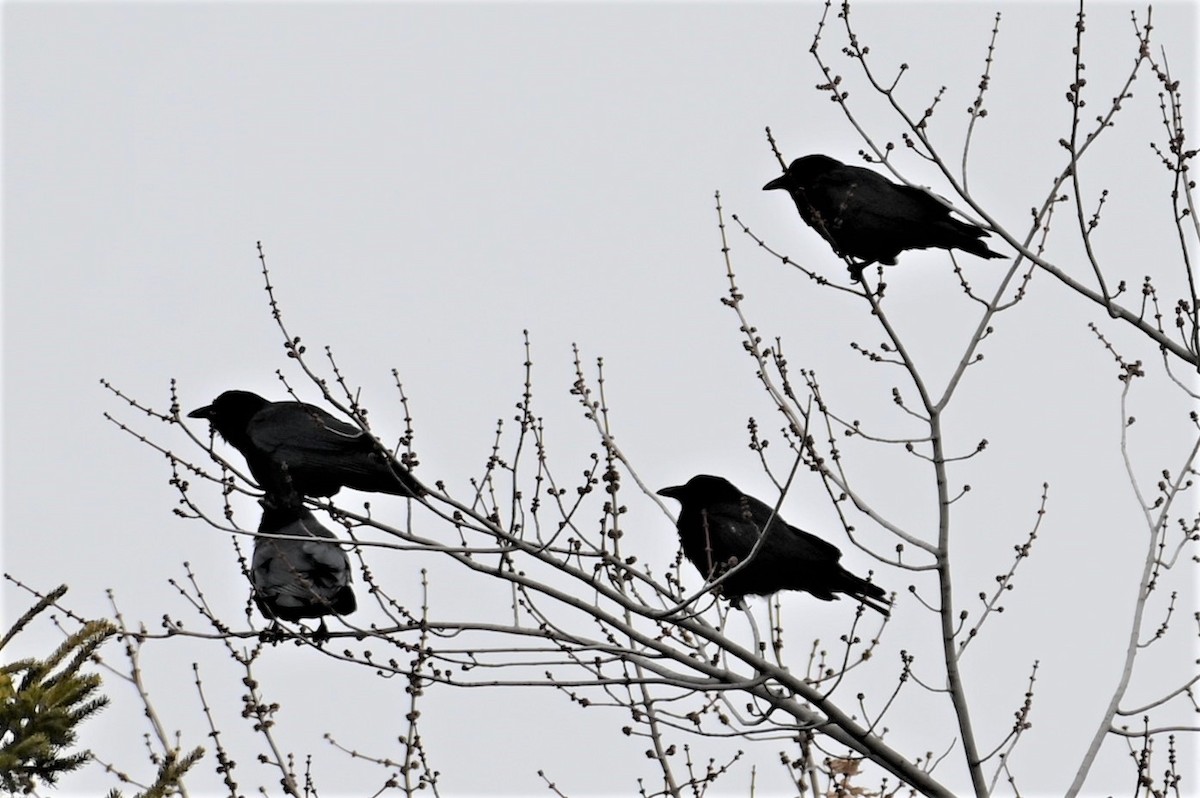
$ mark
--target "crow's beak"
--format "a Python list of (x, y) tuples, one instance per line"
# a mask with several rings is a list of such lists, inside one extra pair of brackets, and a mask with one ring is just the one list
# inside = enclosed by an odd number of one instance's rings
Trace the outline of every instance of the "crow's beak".
[(785, 174), (769, 182), (763, 186), (763, 190), (784, 189), (788, 187), (787, 185), (788, 175)]
[(679, 499), (679, 495), (682, 491), (684, 486), (671, 486), (658, 490), (656, 493), (661, 496), (672, 498)]
[(192, 411), (187, 414), (187, 417), (192, 418), (198, 418), (209, 419), (212, 415), (212, 405), (208, 405)]

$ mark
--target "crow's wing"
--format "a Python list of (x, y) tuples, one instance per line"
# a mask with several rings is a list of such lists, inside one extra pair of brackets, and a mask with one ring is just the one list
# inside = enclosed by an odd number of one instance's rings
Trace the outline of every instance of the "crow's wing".
[(356, 603), (348, 584), (352, 581), (349, 558), (336, 542), (336, 535), (321, 524), (308, 511), (298, 510), (294, 520), (282, 524), (276, 516), (281, 510), (264, 506), (264, 519), (259, 532), (307, 538), (294, 540), (266, 538), (256, 538), (251, 567), (251, 579), (259, 606), (267, 616), (291, 620), (303, 617), (317, 617), (334, 612), (346, 613), (354, 611)]
[(331, 602), (340, 590), (350, 582), (350, 565), (347, 555), (335, 544), (323, 541), (260, 540), (256, 546), (252, 562), (252, 583), (263, 599), (281, 608), (302, 608)]
[(840, 228), (863, 234), (875, 234), (884, 233), (909, 238), (915, 227), (928, 225), (948, 216), (949, 210), (936, 199), (922, 190), (895, 184), (869, 170), (846, 168), (817, 180), (810, 194), (814, 205), (835, 236)]
[(380, 451), (371, 436), (358, 428), (310, 405), (290, 402), (272, 404), (255, 415), (248, 424), (248, 438), (260, 461), (256, 477), (278, 490), (287, 487), (278, 476), (279, 466), (286, 466), (295, 490), (305, 495), (322, 496), (332, 495), (341, 487), (400, 495), (422, 496), (426, 491), (391, 454)]
[(265, 595), (269, 594), (273, 580), (271, 574), (274, 560), (276, 556), (275, 546), (269, 544), (274, 542), (260, 539), (256, 540), (252, 556), (251, 573), (251, 581), (257, 591)]
[(840, 560), (842, 554), (839, 548), (818, 537), (783, 522), (782, 529), (772, 529), (772, 535), (779, 534), (779, 540), (768, 540), (772, 553), (778, 552), (794, 559), (814, 563), (834, 564)]
[[(777, 514), (771, 525), (771, 534), (764, 545), (764, 550), (770, 555), (784, 555), (800, 560), (807, 560), (817, 562), (837, 562), (841, 556), (841, 551), (834, 545), (816, 536), (792, 526)], [(772, 507), (752, 497), (746, 496), (756, 528), (763, 529), (771, 517)]]
[[(406, 473), (396, 464), (376, 455), (374, 442), (364, 431), (311, 405), (292, 402), (273, 404), (256, 414), (248, 426), (248, 433), (253, 445), (277, 463), (286, 464), (294, 478), (301, 484), (300, 491), (324, 495), (342, 485), (368, 490), (388, 491), (389, 487), (396, 484), (406, 485)], [(403, 476), (397, 477), (392, 472), (393, 468)]]
[(893, 184), (894, 188), (916, 206), (923, 208), (931, 220), (950, 217), (952, 210), (948, 201), (923, 188), (901, 184)]
[(360, 452), (370, 448), (370, 440), (362, 430), (314, 406), (296, 402), (281, 402), (270, 404), (254, 416), (247, 426), (247, 433), (252, 443), (263, 451), (274, 454), (288, 452), (317, 458), (354, 452)]
[(315, 584), (325, 588), (340, 589), (351, 581), (349, 557), (336, 543), (315, 540), (301, 544), (308, 564), (308, 569)]
[(273, 611), (286, 608), (300, 608), (312, 602), (312, 584), (308, 583), (303, 570), (303, 554), (299, 546), (287, 541), (261, 539), (256, 542), (252, 562), (252, 583), (261, 601), (272, 607)]
[[(711, 546), (716, 560), (723, 561), (732, 556), (742, 560), (750, 553), (759, 537), (759, 530), (752, 520), (745, 517), (739, 504), (719, 503), (703, 508), (700, 522), (707, 525), (707, 531), (711, 538)], [(705, 527), (701, 526), (702, 534)]]

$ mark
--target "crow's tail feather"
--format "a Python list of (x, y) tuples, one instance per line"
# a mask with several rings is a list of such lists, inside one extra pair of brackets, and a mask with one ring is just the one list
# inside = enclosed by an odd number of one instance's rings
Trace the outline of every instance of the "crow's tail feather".
[[(974, 225), (962, 222), (956, 219), (949, 219), (945, 220), (953, 225), (953, 233), (944, 246), (948, 249), (958, 249), (982, 258), (989, 259), (1004, 258), (1005, 256), (991, 250), (981, 239), (991, 236), (988, 232)], [(944, 232), (950, 232), (943, 227)]]
[(396, 475), (403, 489), (398, 495), (410, 495), (416, 498), (424, 497), (428, 492), (424, 486), (405, 468), (401, 466), (395, 469)]
[(348, 474), (344, 477), (344, 484), (348, 487), (358, 490), (419, 498), (427, 495), (428, 491), (411, 473), (407, 468), (393, 460), (390, 464), (381, 463), (373, 455), (358, 473)]
[(888, 597), (886, 591), (879, 586), (858, 577), (848, 572), (844, 572), (844, 586), (840, 589), (845, 593), (857, 599), (866, 606), (882, 614), (885, 618), (890, 616), (891, 601)]
[(886, 600), (876, 601), (861, 595), (854, 595), (862, 604), (880, 613), (886, 618), (890, 618), (890, 610), (891, 602)]
[(993, 259), (1004, 258), (1005, 256), (988, 248), (985, 243), (977, 238), (973, 238), (965, 242), (959, 244), (958, 248), (969, 253), (985, 259)]

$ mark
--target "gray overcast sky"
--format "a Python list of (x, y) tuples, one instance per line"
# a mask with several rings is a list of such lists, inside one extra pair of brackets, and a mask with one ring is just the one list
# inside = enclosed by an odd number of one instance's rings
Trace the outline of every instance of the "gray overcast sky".
[[(770, 124), (787, 158), (815, 151), (852, 161), (862, 144), (835, 106), (812, 88), (821, 79), (807, 51), (821, 8), (813, 4), (7, 4), (4, 13), (4, 569), (45, 590), (65, 580), (80, 612), (106, 614), (105, 588), (113, 587), (128, 621), (155, 627), (164, 613), (198, 623), (169, 583), (189, 561), (212, 601), (236, 620), (247, 595), (226, 535), (172, 516), (176, 498), (164, 460), (103, 420), (106, 409), (174, 448), (183, 436), (132, 413), (99, 387), (100, 377), (163, 410), (171, 377), (187, 410), (234, 386), (280, 398), (275, 368), (299, 385), (266, 309), (254, 244), (262, 240), (289, 326), (315, 352), (330, 344), (347, 376), (368, 396), (376, 429), (396, 436), (404, 426), (389, 371), (398, 368), (415, 415), (421, 476), (463, 492), (487, 462), (497, 417), (510, 417), (522, 391), (522, 329), (532, 335), (535, 391), (558, 472), (577, 475), (597, 446), (570, 395), (572, 341), (590, 363), (603, 355), (618, 440), (654, 488), (712, 471), (767, 499), (770, 484), (745, 442), (749, 415), (777, 440), (778, 416), (756, 384), (732, 314), (717, 301), (726, 289), (712, 193), (779, 249), (836, 278), (843, 269), (781, 194), (759, 189), (779, 172), (762, 132)], [(1002, 317), (947, 424), (963, 450), (988, 437), (988, 453), (957, 473), (975, 489), (959, 506), (960, 596), (988, 589), (1032, 524), (1043, 480), (1052, 483), (1048, 520), (1011, 603), (967, 672), (980, 726), (998, 740), (1008, 729), (1033, 659), (1041, 659), (1033, 729), (1014, 759), (1030, 794), (1061, 795), (1114, 679), (1144, 532), (1119, 459), (1116, 367), (1084, 325), (1102, 315), (1038, 274), (1027, 301)], [(542, 791), (541, 767), (567, 792), (628, 794), (654, 772), (637, 743), (620, 736), (623, 714), (578, 708), (551, 692), (431, 690), (422, 728), (445, 794)], [(1020, 230), (1061, 166), (1074, 13), (1070, 4), (1006, 4), (988, 109), (973, 146), (972, 189), (997, 217)], [(780, 267), (731, 226), (734, 259), (754, 323), (782, 340), (793, 366), (815, 367), (832, 402), (887, 431), (906, 430), (889, 397), (895, 379), (847, 348), (880, 339), (863, 307)], [(286, 709), (280, 732), (296, 753), (315, 752), (320, 783), (362, 795), (380, 776), (329, 748), (320, 735), (383, 756), (402, 727), (402, 690), (286, 647), (268, 653), (260, 675)], [(937, 135), (951, 153), (959, 147), (992, 29), (993, 3), (858, 5), (854, 19), (880, 65), (911, 64), (899, 96), (915, 110), (946, 84)], [(1100, 241), (1131, 283), (1171, 253), (1165, 179), (1145, 142), (1162, 139), (1150, 74), (1098, 153), (1090, 189), (1113, 188)], [(976, 319), (941, 252), (908, 254), (888, 276), (892, 313), (935, 382), (945, 379)], [(168, 727), (185, 729), (185, 744), (205, 744), (190, 666), (199, 660), (236, 741), (238, 680), (213, 647), (183, 642), (148, 649), (144, 665)], [(1147, 478), (1181, 460), (1184, 443), (1163, 444), (1187, 410), (1143, 341), (1106, 322), (1105, 334), (1155, 372), (1137, 394), (1139, 465)], [(1092, 7), (1086, 60), (1096, 113), (1115, 92), (1135, 50), (1127, 3)], [(855, 466), (879, 503), (913, 528), (933, 523), (926, 474), (864, 448)], [(417, 562), (433, 567), (432, 602), (447, 617), (464, 617), (492, 598), (430, 560), (390, 556), (372, 564), (411, 602)], [(91, 723), (84, 744), (145, 776), (132, 692), (109, 676), (115, 706)], [(877, 579), (902, 594), (885, 667), (864, 685), (889, 689), (900, 647), (932, 654), (933, 627), (904, 590), (912, 575), (877, 569)], [(817, 480), (804, 477), (785, 505), (787, 518), (838, 543), (855, 571), (873, 567), (845, 538)], [(792, 595), (783, 602), (794, 657), (803, 658), (814, 635), (835, 641), (851, 608)], [(1191, 3), (1156, 4), (1156, 35), (1177, 75), (1194, 76), (1196, 11)], [(931, 700), (915, 694), (893, 722), (893, 744), (916, 755), (949, 747), (953, 727), (912, 721)], [(642, 558), (665, 565), (677, 546), (669, 523), (648, 500), (627, 521)], [(865, 127), (898, 143), (899, 128), (857, 81), (849, 82)], [(783, 789), (771, 742), (753, 750), (761, 791)], [(1097, 791), (1126, 789), (1131, 776), (1119, 751), (1095, 775)], [(908, 156), (897, 161), (910, 179), (949, 194), (931, 168)], [(46, 628), (22, 637), (15, 654), (44, 652), (58, 639)], [(980, 287), (1004, 262), (960, 261)], [(13, 620), (28, 600), (6, 584), (4, 619)], [(1051, 253), (1069, 264), (1078, 252), (1065, 228)], [(1179, 681), (1180, 648), (1154, 667)], [(77, 794), (94, 794), (96, 773), (65, 782)], [(836, 39), (827, 56), (851, 80)], [(726, 778), (725, 790), (744, 790), (745, 771)], [(208, 760), (195, 785), (218, 785)]]

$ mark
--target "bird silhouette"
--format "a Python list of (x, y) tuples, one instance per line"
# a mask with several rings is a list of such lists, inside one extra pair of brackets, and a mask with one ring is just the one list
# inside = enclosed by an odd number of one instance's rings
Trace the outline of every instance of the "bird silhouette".
[(337, 544), (335, 534), (320, 524), (309, 510), (300, 503), (298, 495), (293, 494), (286, 499), (268, 495), (260, 501), (263, 512), (258, 532), (262, 534), (291, 536), (298, 539), (255, 538), (250, 575), (254, 590), (253, 598), (258, 608), (267, 619), (293, 622), (303, 618), (321, 618), (320, 626), (313, 638), (319, 642), (329, 638), (324, 616), (351, 614), (357, 609), (356, 597), (351, 586), (351, 566), (346, 552)]
[(894, 265), (900, 252), (915, 249), (939, 248), (949, 250), (958, 249), (985, 259), (1005, 257), (988, 248), (981, 239), (990, 235), (985, 230), (952, 217), (948, 206), (926, 190), (895, 183), (869, 169), (844, 164), (828, 156), (816, 154), (799, 158), (791, 163), (784, 174), (763, 186), (764, 190), (784, 189), (790, 194), (804, 222), (815, 230), (827, 241), (837, 256), (852, 259), (851, 273), (857, 280), (865, 267), (874, 263)]
[[(683, 485), (668, 487), (658, 491), (658, 495), (676, 499), (681, 505), (677, 528), (684, 553), (707, 581), (712, 581), (740, 566), (721, 583), (722, 593), (737, 605), (745, 595), (769, 595), (781, 590), (805, 591), (824, 601), (836, 600), (839, 593), (847, 594), (888, 617), (890, 601), (882, 588), (852, 574), (840, 565), (841, 551), (835, 546), (813, 535), (789, 525), (766, 504), (743, 493), (723, 477), (698, 474)], [(758, 551), (751, 559), (755, 545), (765, 536)]]
[(242, 454), (252, 475), (267, 494), (284, 497), (294, 492), (303, 496), (324, 497), (335, 495), (343, 486), (362, 491), (419, 497), (427, 492), (404, 466), (379, 446), (366, 432), (312, 405), (295, 401), (271, 402), (249, 391), (231, 390), (221, 394), (211, 404), (188, 413), (188, 418), (206, 418), (219, 435)]

